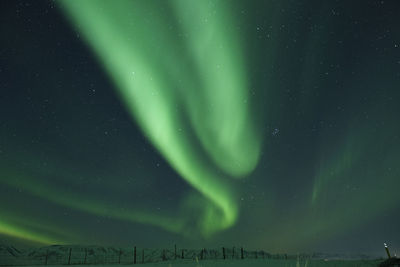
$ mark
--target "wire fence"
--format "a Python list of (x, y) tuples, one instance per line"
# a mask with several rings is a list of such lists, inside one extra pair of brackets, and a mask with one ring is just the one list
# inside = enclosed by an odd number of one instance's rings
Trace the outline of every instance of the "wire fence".
[(219, 259), (223, 260), (232, 259), (295, 259), (300, 257), (302, 259), (310, 258), (312, 255), (300, 254), (302, 255), (271, 254), (264, 251), (249, 251), (242, 248), (233, 248), (222, 247), (218, 249), (202, 249), (198, 250), (192, 249), (179, 249), (175, 246), (171, 249), (152, 249), (132, 247), (128, 248), (102, 247), (64, 246), (51, 246), (47, 247), (23, 251), (12, 247), (0, 247), (0, 266), (48, 265), (85, 265), (108, 264), (141, 264), (175, 260), (196, 260)]

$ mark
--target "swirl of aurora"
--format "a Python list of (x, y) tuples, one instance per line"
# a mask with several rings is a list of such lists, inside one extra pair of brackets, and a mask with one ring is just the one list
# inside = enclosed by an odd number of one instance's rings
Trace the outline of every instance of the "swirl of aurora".
[[(242, 177), (255, 169), (259, 156), (261, 139), (254, 124), (251, 108), (247, 102), (248, 90), (240, 39), (234, 28), (230, 26), (232, 20), (228, 4), (220, 1), (211, 2), (188, 0), (173, 0), (161, 4), (156, 1), (74, 1), (60, 0), (60, 6), (73, 27), (80, 32), (110, 77), (123, 103), (144, 134), (178, 174), (200, 193), (202, 211), (196, 226), (204, 237), (234, 225), (238, 215), (234, 186), (228, 180)], [(171, 231), (185, 232), (185, 219), (183, 215), (174, 222), (147, 219), (146, 223), (151, 223)], [(115, 217), (140, 222), (139, 216), (122, 216), (115, 214)], [(200, 201), (198, 196), (186, 199), (186, 205), (194, 205)], [(170, 31), (169, 26), (174, 24), (178, 31)], [(171, 223), (180, 226), (170, 227)], [(94, 212), (92, 207), (86, 210)], [(146, 17), (142, 14), (153, 14)]]

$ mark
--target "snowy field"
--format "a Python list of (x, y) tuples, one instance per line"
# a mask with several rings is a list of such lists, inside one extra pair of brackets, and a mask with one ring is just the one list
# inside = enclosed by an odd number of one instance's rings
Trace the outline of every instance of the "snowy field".
[[(0, 246), (0, 267), (4, 266), (45, 267), (65, 267), (71, 265), (75, 267), (113, 267), (138, 266), (151, 267), (155, 266), (164, 267), (219, 267), (228, 266), (237, 267), (241, 266), (246, 267), (271, 266), (284, 267), (306, 267), (323, 266), (321, 267), (340, 266), (349, 267), (378, 266), (382, 260), (374, 260), (370, 258), (355, 258), (339, 257), (339, 255), (332, 256), (320, 254), (314, 254), (314, 258), (303, 254), (293, 255), (279, 254), (273, 255), (268, 253), (242, 250), (244, 259), (240, 258), (240, 250), (224, 248), (224, 250), (218, 249), (201, 250), (189, 249), (180, 250), (156, 249), (122, 248), (94, 246), (53, 246), (21, 250), (11, 246)], [(137, 264), (133, 264), (134, 258)], [(184, 259), (182, 256), (184, 251)]]
[[(318, 266), (335, 267), (357, 267), (378, 266), (381, 261), (367, 260), (348, 260), (344, 261), (338, 260), (333, 260), (327, 261), (321, 260), (301, 261), (297, 262), (297, 260), (275, 260), (271, 259), (267, 260), (257, 259), (250, 259), (248, 260), (205, 260), (197, 262), (192, 260), (184, 260), (150, 263), (132, 265), (132, 264), (124, 265), (126, 264), (91, 265), (97, 267), (116, 267), (133, 266), (156, 267), (222, 267), (226, 266), (233, 267), (259, 267), (263, 266), (280, 267), (314, 267)], [(24, 266), (27, 267), (64, 267), (67, 265), (33, 265), (31, 266)], [(74, 267), (88, 267), (88, 265), (74, 265)]]

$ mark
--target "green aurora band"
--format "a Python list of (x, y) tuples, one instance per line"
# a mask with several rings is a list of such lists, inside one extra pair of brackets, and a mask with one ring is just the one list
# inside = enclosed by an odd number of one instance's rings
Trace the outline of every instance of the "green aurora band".
[[(117, 90), (131, 115), (141, 127), (146, 136), (179, 174), (191, 185), (201, 193), (203, 199), (194, 195), (187, 198), (184, 205), (192, 205), (202, 209), (197, 227), (203, 237), (207, 237), (216, 232), (232, 226), (237, 219), (238, 211), (233, 185), (229, 181), (229, 177), (242, 177), (252, 171), (256, 165), (259, 157), (261, 141), (258, 131), (251, 120), (252, 116), (248, 101), (248, 91), (241, 53), (240, 41), (234, 30), (229, 27), (231, 19), (227, 7), (222, 2), (210, 3), (184, 0), (167, 2), (163, 4), (153, 1), (140, 2), (128, 1), (59, 1), (63, 11), (83, 35), (89, 46), (93, 48), (99, 60), (116, 85)], [(105, 209), (106, 203), (102, 204), (98, 200), (78, 199), (46, 184), (33, 183), (21, 178), (18, 186), (23, 187), (32, 194), (65, 206), (71, 207), (94, 214), (108, 216), (118, 219), (152, 224), (173, 232), (192, 234), (183, 211), (181, 218), (160, 218), (149, 214), (132, 211), (119, 212), (117, 207)], [(171, 9), (176, 18), (176, 22), (183, 34), (182, 38), (174, 37), (167, 25), (168, 19), (163, 9)]]
[(33, 227), (17, 227), (15, 223), (8, 223), (4, 221), (0, 221), (0, 234), (4, 234), (22, 239), (26, 240), (27, 241), (32, 241), (36, 243), (49, 244), (65, 244), (63, 243), (65, 242), (60, 239), (56, 239), (51, 236), (47, 236), (45, 235), (40, 231), (35, 231), (28, 229)]
[[(347, 95), (348, 112), (340, 128), (321, 127), (317, 140), (309, 143), (317, 146), (314, 161), (306, 161), (314, 147), (293, 155), (305, 158), (298, 161), (308, 167), (292, 166), (289, 160), (274, 159), (274, 144), (269, 148), (265, 162), (278, 165), (279, 174), (269, 167), (257, 173), (258, 169), (250, 175), (259, 184), (243, 183), (243, 189), (249, 189), (258, 201), (239, 202), (236, 192), (239, 181), (232, 178), (243, 178), (253, 170), (259, 159), (262, 142), (260, 129), (255, 126), (257, 120), (273, 125), (272, 120), (282, 120), (280, 129), (294, 131), (294, 137), (286, 138), (296, 146), (305, 141), (301, 131), (297, 134), (292, 117), (278, 116), (293, 107), (280, 93), (286, 84), (278, 76), (265, 83), (270, 98), (261, 98), (265, 107), (268, 99), (286, 108), (267, 109), (267, 119), (252, 110), (248, 89), (249, 76), (243, 54), (246, 44), (239, 39), (244, 37), (236, 31), (226, 1), (203, 1), (183, 0), (161, 1), (79, 1), (62, 0), (57, 2), (75, 29), (83, 38), (113, 82), (117, 93), (132, 117), (145, 135), (176, 172), (195, 189), (185, 193), (176, 208), (154, 212), (148, 205), (155, 204), (135, 201), (136, 194), (148, 191), (164, 177), (144, 176), (141, 169), (132, 167), (128, 176), (118, 161), (126, 162), (126, 154), (113, 158), (109, 168), (99, 168), (84, 157), (72, 160), (51, 141), (31, 144), (31, 134), (8, 138), (17, 131), (7, 124), (0, 125), (4, 135), (6, 156), (0, 162), (0, 184), (5, 186), (0, 198), (5, 204), (0, 207), (0, 234), (20, 239), (27, 243), (62, 244), (101, 242), (101, 234), (90, 240), (91, 236), (85, 232), (85, 223), (91, 224), (93, 219), (115, 220), (122, 222), (145, 224), (188, 237), (208, 237), (237, 223), (238, 227), (257, 216), (241, 239), (251, 238), (252, 243), (261, 245), (272, 252), (291, 251), (295, 252), (349, 232), (384, 217), (398, 207), (398, 187), (400, 183), (398, 106), (384, 98), (374, 98), (373, 104), (358, 104), (360, 96)], [(318, 33), (306, 38), (305, 48), (295, 51), (304, 57), (304, 66), (295, 70), (308, 93), (293, 92), (298, 99), (298, 109), (305, 112), (303, 124), (318, 117), (320, 111), (327, 120), (335, 121), (341, 118), (319, 110), (323, 87), (327, 92), (334, 87), (329, 80), (319, 79), (320, 61), (331, 54), (331, 47), (320, 46), (321, 40), (328, 40), (335, 27), (325, 14), (331, 13), (330, 4), (323, 3), (318, 24), (323, 25)], [(282, 21), (289, 21), (291, 14), (283, 15), (271, 7), (269, 16), (276, 35), (267, 47), (268, 57), (259, 57), (263, 65), (273, 66), (274, 59), (284, 60), (287, 52), (282, 44), (286, 37), (286, 31), (280, 34)], [(345, 81), (343, 87), (373, 93), (380, 87), (389, 93), (398, 87), (390, 72), (381, 67), (383, 73), (363, 78), (365, 84), (352, 77)], [(281, 194), (287, 187), (280, 188), (272, 182), (285, 178), (298, 185), (296, 198), (283, 202)], [(71, 138), (67, 144), (74, 144), (79, 139), (67, 134)], [(277, 142), (276, 149), (286, 149), (285, 145)], [(239, 207), (243, 207), (241, 220), (238, 224)], [(64, 220), (63, 211), (74, 220)], [(90, 220), (76, 221), (87, 214)], [(85, 136), (86, 132), (81, 129), (79, 135)], [(34, 204), (27, 209), (30, 199)], [(44, 169), (43, 160), (49, 163)]]

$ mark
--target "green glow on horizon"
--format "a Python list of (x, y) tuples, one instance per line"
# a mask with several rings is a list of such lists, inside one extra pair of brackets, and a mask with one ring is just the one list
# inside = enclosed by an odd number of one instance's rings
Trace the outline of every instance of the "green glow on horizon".
[[(14, 177), (11, 179), (0, 180), (2, 183), (15, 188), (21, 188), (33, 195), (50, 201), (59, 205), (72, 208), (92, 214), (106, 217), (106, 216), (128, 221), (135, 222), (146, 223), (161, 227), (169, 231), (178, 233), (182, 227), (182, 222), (178, 221), (173, 218), (164, 217), (134, 210), (124, 210), (119, 207), (110, 203), (106, 203), (100, 199), (82, 197), (78, 194), (69, 193), (42, 180), (39, 180), (16, 173), (9, 172), (6, 177)], [(4, 228), (4, 233), (15, 236), (16, 231), (5, 231), (10, 228)], [(31, 239), (40, 242), (42, 241), (39, 235), (31, 235), (37, 239)], [(56, 242), (41, 242), (44, 243), (58, 243)]]
[(53, 238), (52, 236), (48, 235), (42, 233), (27, 229), (27, 227), (23, 227), (15, 225), (15, 223), (8, 223), (4, 221), (0, 221), (0, 234), (2, 234), (14, 237), (21, 239), (30, 241), (46, 245), (53, 244), (64, 244), (64, 241), (60, 239)]

